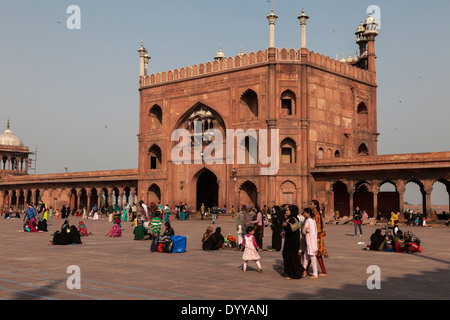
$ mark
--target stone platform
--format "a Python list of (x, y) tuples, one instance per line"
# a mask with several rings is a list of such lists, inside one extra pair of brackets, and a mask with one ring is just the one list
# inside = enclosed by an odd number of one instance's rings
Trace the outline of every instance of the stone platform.
[[(241, 272), (242, 252), (227, 249), (207, 252), (201, 250), (201, 237), (207, 226), (221, 227), (223, 236), (236, 235), (234, 223), (230, 217), (219, 216), (217, 223), (196, 218), (185, 221), (172, 220), (175, 234), (187, 236), (187, 251), (183, 253), (149, 253), (150, 241), (133, 241), (131, 222), (123, 222), (124, 231), (121, 238), (109, 238), (105, 236), (112, 224), (106, 220), (84, 220), (91, 235), (82, 239), (83, 245), (49, 246), (50, 232), (59, 229), (63, 221), (51, 218), (49, 222), (49, 232), (27, 233), (22, 232), (23, 221), (15, 219), (9, 220), (0, 219), (0, 299), (25, 300), (45, 300), (49, 299), (74, 300), (212, 300), (301, 300), (306, 299), (319, 300), (352, 299), (366, 300), (379, 299), (416, 299), (439, 300), (449, 299), (450, 229), (441, 225), (428, 227), (401, 227), (402, 231), (411, 230), (421, 239), (423, 252), (415, 254), (372, 252), (363, 250), (364, 244), (369, 244), (369, 237), (378, 226), (363, 226), (363, 237), (353, 237), (353, 225), (326, 225), (327, 234), (325, 241), (330, 258), (324, 260), (328, 275), (317, 279), (286, 280), (280, 274), (282, 259), (281, 252), (261, 251), (262, 273), (256, 272), (256, 266), (250, 262), (248, 272)], [(366, 282), (369, 277), (367, 270), (370, 265), (379, 266), (381, 271), (381, 289), (368, 289)], [(79, 266), (81, 273), (81, 289), (68, 289), (66, 282), (71, 273), (67, 273), (67, 268), (72, 265)], [(271, 228), (265, 227), (264, 249), (269, 249), (271, 244)], [(77, 226), (80, 218), (70, 217), (70, 223)], [(252, 288), (251, 295), (246, 295), (248, 287)]]

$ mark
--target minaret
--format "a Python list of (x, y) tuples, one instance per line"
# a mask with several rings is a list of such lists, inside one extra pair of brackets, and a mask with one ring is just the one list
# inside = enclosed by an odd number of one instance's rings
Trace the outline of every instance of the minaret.
[(375, 19), (370, 12), (369, 15), (365, 22), (364, 26), (366, 31), (365, 31), (364, 35), (366, 36), (367, 40), (367, 46), (368, 66), (368, 70), (375, 73), (376, 71), (375, 58), (376, 60), (375, 53), (375, 38), (378, 34), (377, 27), (378, 25)]
[[(278, 16), (274, 14), (274, 5), (272, 5), (271, 13), (266, 17), (269, 21), (269, 38), (268, 59), (268, 86), (267, 90), (268, 100), (268, 117), (266, 120), (267, 128), (269, 132), (273, 129), (276, 129), (277, 120), (276, 117), (277, 95), (276, 86), (276, 58), (275, 37), (274, 32), (275, 26), (275, 22)], [(267, 204), (270, 208), (275, 205), (276, 185), (274, 175), (267, 175)], [(271, 133), (268, 136), (268, 154), (273, 154), (279, 151), (271, 150)]]
[(151, 58), (148, 54), (148, 52), (146, 52), (144, 58), (144, 76), (147, 76), (148, 72), (148, 63)]
[(302, 10), (302, 14), (297, 18), (300, 20), (301, 32), (301, 48), (306, 48), (306, 22), (309, 18), (310, 17), (305, 14), (305, 10), (303, 8)]
[(143, 44), (143, 40), (141, 37), (141, 47), (137, 50), (139, 54), (140, 58), (140, 77), (143, 77), (147, 75), (147, 68), (148, 62), (150, 58), (148, 55), (148, 51), (144, 48)]
[(275, 22), (278, 17), (278, 16), (274, 14), (274, 4), (272, 5), (271, 14), (267, 16), (267, 18), (269, 21), (269, 48), (275, 48)]
[(356, 43), (358, 44), (360, 53), (358, 54), (361, 56), (363, 55), (366, 50), (367, 44), (367, 39), (365, 35), (366, 30), (364, 25), (364, 21), (362, 19), (361, 22), (357, 29), (356, 33), (354, 34), (357, 36)]

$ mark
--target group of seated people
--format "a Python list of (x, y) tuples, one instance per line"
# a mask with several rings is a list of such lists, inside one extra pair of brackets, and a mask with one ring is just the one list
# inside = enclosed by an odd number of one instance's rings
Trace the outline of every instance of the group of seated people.
[(225, 239), (221, 233), (221, 227), (217, 227), (215, 232), (213, 232), (213, 228), (209, 225), (202, 238), (202, 249), (206, 251), (213, 250), (218, 250), (224, 248)]
[(392, 231), (388, 229), (383, 236), (381, 229), (377, 229), (370, 237), (371, 244), (368, 246), (369, 250), (376, 251), (394, 252), (405, 253), (409, 253), (422, 252), (423, 250), (420, 246), (420, 240), (410, 230), (404, 233), (400, 230), (395, 227)]
[[(55, 245), (82, 244), (80, 231), (79, 230), (75, 225), (70, 225), (68, 220), (67, 221), (66, 219), (62, 225), (60, 230), (58, 230), (52, 234), (53, 236), (51, 240), (50, 239), (50, 244)], [(86, 231), (86, 236), (87, 234), (87, 229)], [(81, 221), (80, 224), (82, 223)]]
[(46, 232), (48, 231), (47, 226), (47, 220), (45, 219), (38, 221), (33, 217), (32, 219), (28, 220), (24, 223), (23, 228), (24, 232)]

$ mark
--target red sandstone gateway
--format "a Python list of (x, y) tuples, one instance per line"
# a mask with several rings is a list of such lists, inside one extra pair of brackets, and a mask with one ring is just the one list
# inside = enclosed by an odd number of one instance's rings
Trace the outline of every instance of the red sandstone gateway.
[[(202, 203), (208, 208), (214, 205), (238, 208), (242, 205), (272, 205), (291, 202), (305, 208), (313, 198), (325, 205), (327, 212), (339, 211), (340, 215), (350, 215), (356, 205), (373, 217), (377, 212), (402, 211), (405, 185), (411, 181), (419, 185), (424, 199), (423, 212), (431, 213), (431, 192), (435, 181), (443, 182), (450, 191), (450, 152), (395, 155), (377, 155), (377, 90), (375, 56), (375, 39), (378, 33), (376, 20), (371, 15), (357, 27), (355, 35), (359, 53), (340, 60), (321, 55), (306, 48), (306, 22), (309, 18), (303, 11), (299, 17), (301, 28), (301, 47), (297, 49), (276, 48), (274, 42), (276, 16), (273, 11), (267, 16), (269, 23), (269, 47), (258, 51), (226, 57), (221, 48), (214, 60), (154, 74), (148, 74), (149, 55), (142, 42), (139, 50), (140, 60), (139, 165), (136, 170), (125, 170), (46, 175), (32, 175), (16, 171), (10, 148), (1, 145), (2, 169), (0, 207), (21, 206), (30, 199), (40, 199), (56, 208), (65, 203), (72, 208), (91, 207), (96, 204), (100, 207), (114, 197), (128, 201), (160, 202), (173, 207), (181, 202), (188, 204), (192, 211), (199, 210)], [(279, 134), (276, 150), (280, 160), (277, 175), (260, 175), (264, 166), (250, 150), (256, 142), (249, 136), (242, 143), (245, 150), (245, 163), (208, 163), (175, 164), (170, 153), (178, 142), (171, 140), (171, 133), (178, 129), (187, 130), (195, 140), (194, 124), (200, 121), (202, 134), (212, 129), (217, 130), (225, 137), (228, 129), (278, 130)], [(395, 191), (388, 192), (380, 191), (380, 186), (392, 184)], [(200, 148), (208, 148), (205, 142)]]

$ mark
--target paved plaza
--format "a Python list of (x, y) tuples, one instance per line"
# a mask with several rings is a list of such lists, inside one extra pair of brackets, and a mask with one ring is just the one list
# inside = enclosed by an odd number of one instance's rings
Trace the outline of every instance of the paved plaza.
[[(353, 225), (326, 225), (327, 236), (325, 242), (330, 257), (324, 260), (328, 275), (317, 279), (286, 280), (279, 273), (282, 262), (281, 252), (261, 251), (261, 262), (265, 272), (259, 274), (251, 261), (247, 273), (241, 272), (242, 252), (229, 249), (205, 252), (201, 250), (201, 237), (207, 226), (220, 227), (225, 238), (228, 234), (236, 235), (234, 223), (231, 218), (222, 216), (214, 225), (211, 220), (190, 219), (186, 221), (173, 220), (172, 224), (176, 235), (187, 236), (187, 251), (183, 253), (149, 253), (150, 241), (133, 241), (131, 222), (123, 222), (124, 231), (121, 238), (110, 238), (105, 236), (113, 224), (105, 220), (84, 220), (91, 235), (82, 239), (82, 245), (50, 246), (51, 232), (60, 229), (62, 221), (51, 218), (49, 222), (49, 232), (27, 233), (22, 232), (23, 219), (0, 220), (1, 255), (0, 260), (0, 299), (25, 300), (190, 300), (291, 300), (318, 299), (322, 300), (345, 299), (423, 299), (436, 300), (449, 299), (450, 275), (449, 271), (450, 257), (450, 229), (441, 225), (426, 227), (400, 227), (404, 231), (411, 230), (422, 240), (423, 253), (407, 254), (365, 251), (363, 243), (369, 244), (369, 237), (378, 226), (363, 226), (363, 237), (353, 237)], [(372, 275), (366, 272), (370, 265), (379, 266), (381, 271), (381, 289), (367, 289), (367, 279)], [(66, 269), (72, 265), (79, 266), (81, 273), (81, 289), (69, 289), (66, 284), (70, 274)], [(271, 228), (265, 227), (264, 250), (271, 247)], [(78, 226), (79, 217), (70, 217), (70, 223)]]

